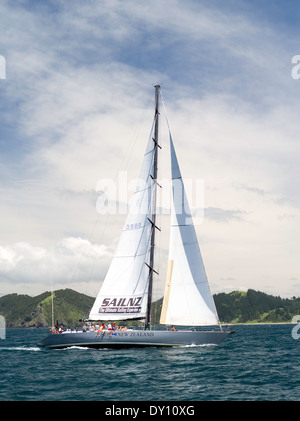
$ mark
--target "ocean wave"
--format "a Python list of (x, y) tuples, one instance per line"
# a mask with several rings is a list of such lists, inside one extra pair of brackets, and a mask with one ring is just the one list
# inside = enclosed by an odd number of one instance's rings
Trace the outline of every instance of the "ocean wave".
[(90, 350), (92, 349), (88, 347), (78, 346), (69, 346), (71, 347), (62, 348), (61, 350), (65, 351), (68, 350), (72, 350), (76, 349), (79, 350), (77, 349), (84, 350)]
[(32, 351), (36, 352), (37, 351), (41, 351), (41, 349), (37, 347), (31, 347), (21, 346), (18, 346), (14, 347), (2, 347), (1, 346), (0, 351), (6, 350), (4, 351)]
[(216, 347), (219, 345), (215, 344), (189, 344), (191, 345), (186, 345), (182, 346), (182, 348), (186, 348), (201, 347), (215, 347), (216, 345)]

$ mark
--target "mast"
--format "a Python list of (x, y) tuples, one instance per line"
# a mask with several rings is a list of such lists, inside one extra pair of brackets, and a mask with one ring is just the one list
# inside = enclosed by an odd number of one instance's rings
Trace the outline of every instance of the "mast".
[(149, 271), (148, 294), (148, 298), (146, 315), (145, 322), (145, 330), (150, 329), (151, 315), (152, 290), (153, 284), (154, 261), (155, 248), (156, 210), (157, 182), (158, 153), (158, 141), (159, 119), (159, 99), (160, 85), (155, 85), (155, 114), (154, 121), (155, 121), (153, 142), (154, 142), (153, 172), (151, 178), (153, 179), (154, 187), (153, 192), (152, 213), (150, 221), (152, 225), (152, 229), (150, 243), (150, 260)]

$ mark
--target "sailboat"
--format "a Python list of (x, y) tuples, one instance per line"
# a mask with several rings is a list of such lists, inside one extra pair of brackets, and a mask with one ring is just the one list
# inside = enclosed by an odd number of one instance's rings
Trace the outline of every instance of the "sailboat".
[(222, 329), (206, 274), (178, 162), (170, 130), (169, 134), (172, 184), (172, 205), (170, 223), (170, 234), (167, 276), (160, 320), (160, 328), (152, 329), (151, 324), (151, 310), (154, 273), (158, 273), (155, 264), (155, 236), (159, 228), (156, 223), (157, 191), (160, 187), (157, 179), (158, 169), (158, 155), (161, 148), (159, 141), (160, 105), (162, 98), (159, 85), (155, 85), (155, 109), (153, 122), (137, 185), (117, 249), (104, 280), (86, 321), (87, 323), (102, 322), (144, 320), (144, 329), (137, 329), (77, 332), (57, 334), (51, 333), (37, 344), (38, 346), (52, 348), (62, 348), (74, 346), (100, 348), (120, 348), (124, 347), (218, 345), (232, 332)]

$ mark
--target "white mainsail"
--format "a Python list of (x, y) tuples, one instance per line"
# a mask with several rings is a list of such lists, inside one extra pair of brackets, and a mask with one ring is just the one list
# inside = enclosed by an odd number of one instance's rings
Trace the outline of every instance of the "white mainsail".
[(89, 315), (89, 320), (119, 320), (145, 318), (147, 304), (150, 258), (150, 242), (152, 229), (151, 218), (153, 211), (153, 203), (155, 203), (155, 194), (156, 184), (153, 179), (154, 142), (152, 129), (147, 146), (141, 171), (126, 221), (119, 242), (117, 250)]
[(185, 192), (182, 178), (176, 155), (172, 138), (170, 133), (171, 162), (172, 166), (172, 188), (173, 192), (169, 252), (169, 257), (167, 277), (165, 289), (164, 299), (160, 322), (161, 324), (198, 326), (199, 325), (214, 325), (219, 323), (217, 313), (208, 282), (199, 246), (190, 210)]

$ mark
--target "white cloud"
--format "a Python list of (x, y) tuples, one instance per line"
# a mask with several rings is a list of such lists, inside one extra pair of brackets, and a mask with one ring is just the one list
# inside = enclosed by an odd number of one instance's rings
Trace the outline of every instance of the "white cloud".
[[(25, 242), (20, 242), (4, 246), (0, 246), (0, 266), (1, 294), (17, 291), (31, 294), (28, 285), (33, 286), (34, 290), (42, 292), (51, 288), (51, 281), (54, 289), (64, 287), (72, 286), (86, 289), (90, 295), (96, 295), (107, 270), (108, 261), (112, 256), (111, 250), (102, 244), (92, 244), (90, 241), (77, 237), (64, 238), (52, 247), (37, 247)], [(4, 288), (8, 288), (5, 292)]]

